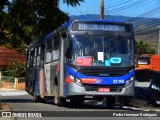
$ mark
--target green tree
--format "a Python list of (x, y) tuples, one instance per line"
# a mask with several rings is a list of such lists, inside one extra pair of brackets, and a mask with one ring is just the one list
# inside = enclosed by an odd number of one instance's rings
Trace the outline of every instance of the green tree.
[(4, 34), (3, 36), (3, 30), (5, 29), (4, 22), (7, 20), (5, 19), (7, 14), (6, 12), (8, 11), (4, 8), (8, 8), (6, 7), (10, 5), (9, 4), (8, 0), (1, 0), (0, 3), (0, 44), (4, 44), (5, 42), (3, 38), (5, 38)]
[[(1, 43), (12, 49), (15, 49), (21, 52), (25, 52), (26, 46), (30, 44), (30, 42), (52, 31), (57, 28), (61, 25), (69, 20), (68, 14), (64, 12), (59, 9), (59, 1), (61, 0), (12, 0), (12, 2), (8, 5), (8, 9), (5, 13), (5, 16), (2, 23), (5, 29), (2, 30), (1, 35), (3, 36), (1, 39)], [(66, 0), (67, 5), (75, 6), (84, 1), (82, 0)], [(5, 4), (3, 4), (4, 8)]]
[(25, 63), (23, 63), (17, 60), (14, 60), (10, 62), (7, 66), (7, 71), (9, 76), (16, 77), (17, 78), (21, 76), (25, 71)]
[[(139, 55), (144, 54), (149, 54), (149, 44), (145, 43), (142, 41), (138, 41), (137, 44), (137, 48), (138, 54), (141, 54)], [(155, 49), (151, 48), (150, 53), (151, 54), (156, 54), (156, 53)]]

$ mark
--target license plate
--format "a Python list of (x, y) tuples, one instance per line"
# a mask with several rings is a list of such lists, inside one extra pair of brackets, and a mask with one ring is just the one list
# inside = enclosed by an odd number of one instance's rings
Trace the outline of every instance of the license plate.
[(98, 91), (101, 92), (110, 92), (110, 88), (98, 88)]

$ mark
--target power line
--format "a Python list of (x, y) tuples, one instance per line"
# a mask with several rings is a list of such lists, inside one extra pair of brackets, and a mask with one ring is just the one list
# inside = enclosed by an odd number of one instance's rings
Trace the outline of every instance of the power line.
[(127, 3), (133, 1), (131, 0), (127, 0), (129, 1), (122, 2), (118, 4), (116, 4), (112, 6), (108, 7), (111, 8), (116, 7)]
[(125, 10), (114, 12), (117, 14), (118, 12), (118, 14), (122, 13), (127, 12), (130, 10), (132, 10), (136, 8), (138, 8), (147, 4), (153, 1), (154, 0), (150, 1), (149, 1), (145, 3), (142, 3), (136, 6), (130, 7), (132, 8), (124, 9)]
[(147, 1), (148, 0), (140, 0), (138, 1), (128, 5), (125, 5), (125, 6), (113, 9), (111, 9), (111, 12), (114, 13), (115, 12), (124, 10), (137, 5)]
[(127, 22), (135, 21), (137, 19), (141, 17), (145, 17), (151, 15), (153, 15), (155, 13), (159, 13), (160, 7), (156, 8), (147, 12), (140, 15), (134, 18), (127, 20)]
[(135, 26), (133, 27), (137, 27), (144, 24), (151, 25), (155, 24), (155, 22), (159, 22), (159, 19), (153, 19), (155, 20), (150, 20), (143, 22), (137, 22), (139, 23)]
[(86, 6), (87, 13), (88, 15), (88, 9), (87, 2), (85, 2)]
[(88, 16), (85, 14), (80, 10), (76, 7), (74, 7), (76, 10), (86, 17)]

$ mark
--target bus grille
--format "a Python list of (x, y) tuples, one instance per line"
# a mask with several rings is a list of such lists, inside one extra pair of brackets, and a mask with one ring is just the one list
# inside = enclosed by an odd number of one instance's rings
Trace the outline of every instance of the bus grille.
[(98, 88), (110, 88), (110, 92), (121, 92), (123, 87), (121, 86), (110, 86), (102, 85), (104, 86), (100, 85), (102, 86), (94, 85), (83, 85), (86, 91), (98, 91)]

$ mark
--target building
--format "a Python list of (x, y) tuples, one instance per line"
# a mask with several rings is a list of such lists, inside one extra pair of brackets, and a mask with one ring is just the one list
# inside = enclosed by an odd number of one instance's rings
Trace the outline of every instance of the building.
[(20, 54), (20, 53), (14, 50), (11, 50), (6, 47), (3, 45), (1, 45), (0, 48), (0, 79), (1, 81), (2, 71), (5, 71), (8, 64), (13, 60), (25, 61), (26, 57), (24, 54)]

